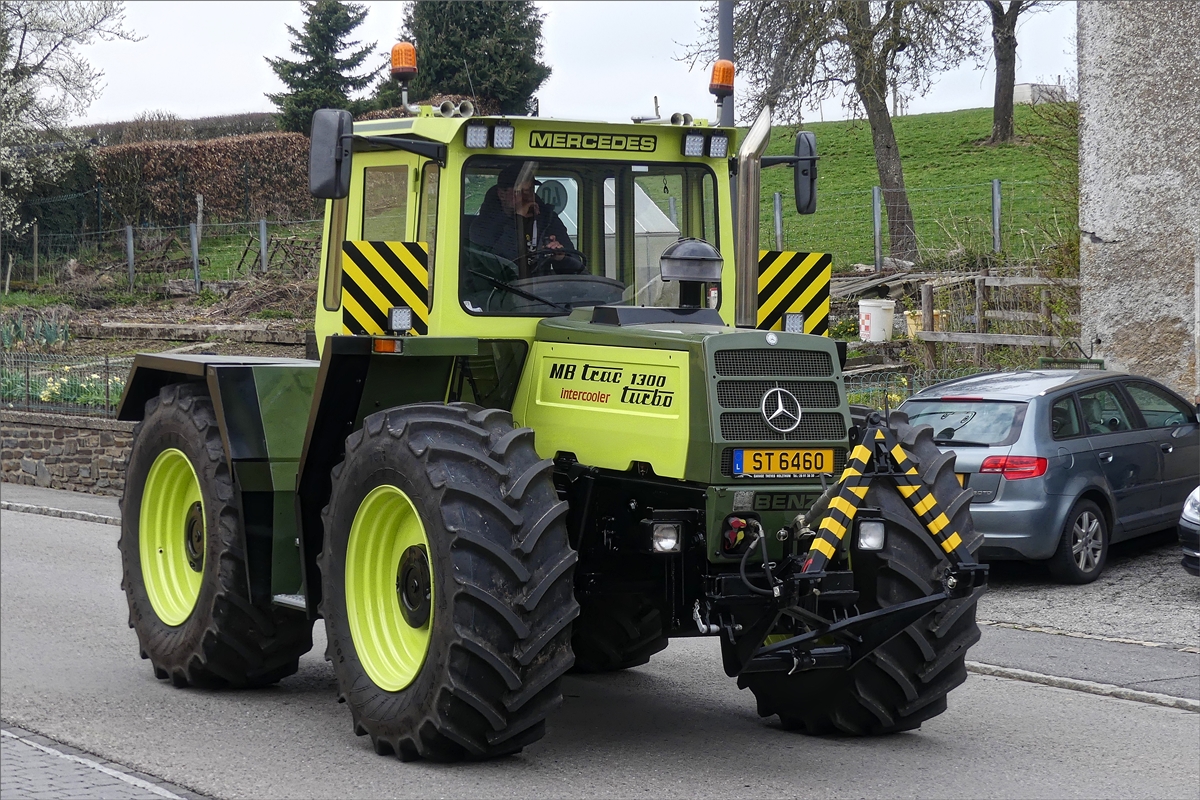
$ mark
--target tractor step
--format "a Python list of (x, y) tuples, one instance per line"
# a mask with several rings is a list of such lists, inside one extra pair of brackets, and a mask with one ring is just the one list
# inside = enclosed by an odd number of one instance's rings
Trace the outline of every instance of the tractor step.
[(277, 594), (272, 596), (274, 603), (285, 607), (307, 611), (307, 604), (304, 595), (298, 594)]

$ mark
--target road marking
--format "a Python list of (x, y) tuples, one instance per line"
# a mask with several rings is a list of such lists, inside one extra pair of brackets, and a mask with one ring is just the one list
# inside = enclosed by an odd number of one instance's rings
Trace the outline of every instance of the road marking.
[(23, 743), (44, 752), (91, 768), (158, 796), (175, 800), (185, 799), (156, 785), (136, 777), (105, 766), (93, 760), (74, 755), (61, 752), (25, 738), (16, 735), (6, 730), (0, 730), (0, 735)]
[(1200, 713), (1200, 701), (1157, 693), (1129, 689), (1119, 686), (1078, 679), (1060, 677), (1014, 668), (1002, 667), (978, 662), (966, 661), (966, 669), (974, 673), (1034, 683), (1081, 692), (1173, 708)]
[(120, 517), (116, 517), (88, 512), (63, 509), (4, 501), (0, 501), (0, 510), (4, 510), (22, 513), (36, 514), (102, 524), (120, 526), (121, 522)]
[(1042, 626), (1025, 625), (1018, 623), (984, 620), (977, 620), (978, 624), (996, 627), (1065, 636), (1076, 638), (1095, 640), (1113, 643), (1129, 644), (1155, 648), (1166, 648), (1185, 653), (1200, 653), (1200, 647), (1173, 644), (1091, 634)]

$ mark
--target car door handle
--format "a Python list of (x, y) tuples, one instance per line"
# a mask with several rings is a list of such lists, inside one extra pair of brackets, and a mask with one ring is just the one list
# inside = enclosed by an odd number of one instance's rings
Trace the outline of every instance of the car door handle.
[(1160, 444), (1160, 448), (1163, 452), (1168, 454), (1173, 453), (1174, 448), (1172, 444), (1167, 443)]
[(1111, 463), (1113, 459), (1113, 452), (1104, 451), (1098, 453), (1098, 458), (1102, 461), (1106, 463)]

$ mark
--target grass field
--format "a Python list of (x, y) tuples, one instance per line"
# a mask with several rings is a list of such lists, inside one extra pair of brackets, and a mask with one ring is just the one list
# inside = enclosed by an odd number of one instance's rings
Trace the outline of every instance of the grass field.
[[(1028, 106), (1016, 106), (1017, 143), (995, 146), (984, 144), (992, 125), (991, 108), (898, 117), (893, 121), (922, 256), (937, 261), (960, 246), (969, 254), (991, 252), (991, 180), (1002, 181), (1002, 247), (1010, 257), (1021, 260), (1033, 259), (1052, 238), (1046, 231), (1070, 231), (1076, 224), (1075, 211), (1053, 201), (1051, 164), (1041, 146), (1029, 143), (1029, 136), (1046, 132)], [(869, 125), (865, 121), (809, 122), (801, 127), (817, 134), (819, 161), (818, 213), (803, 218), (795, 212), (790, 170), (782, 166), (763, 171), (761, 203), (761, 244), (764, 249), (774, 247), (773, 192), (783, 193), (785, 247), (792, 250), (832, 252), (836, 271), (848, 269), (851, 263), (873, 263), (872, 188), (878, 181)], [(792, 153), (795, 127), (775, 127), (767, 155)], [(886, 208), (883, 249), (887, 256)]]

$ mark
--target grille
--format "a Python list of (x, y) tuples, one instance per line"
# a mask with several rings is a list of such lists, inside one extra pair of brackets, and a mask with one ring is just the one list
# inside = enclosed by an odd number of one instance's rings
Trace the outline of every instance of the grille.
[(797, 428), (785, 435), (769, 427), (759, 412), (727, 412), (720, 415), (721, 437), (727, 441), (803, 441), (843, 439), (846, 435), (845, 419), (840, 413), (817, 412), (804, 413)]
[[(721, 457), (721, 475), (728, 477), (732, 477), (732, 468), (734, 448), (727, 448), (723, 450)], [(834, 448), (834, 467), (832, 473), (839, 476), (845, 467), (846, 457), (846, 449), (840, 448)]]
[(765, 392), (776, 387), (785, 389), (796, 397), (802, 408), (837, 408), (839, 404), (836, 384), (829, 382), (763, 381), (720, 381), (717, 386), (718, 402), (723, 408), (748, 408), (759, 409)]
[(744, 349), (740, 350), (721, 350), (714, 353), (717, 375), (735, 377), (783, 376), (788, 377), (827, 377), (833, 374), (832, 362), (829, 353), (797, 350), (761, 349)]

